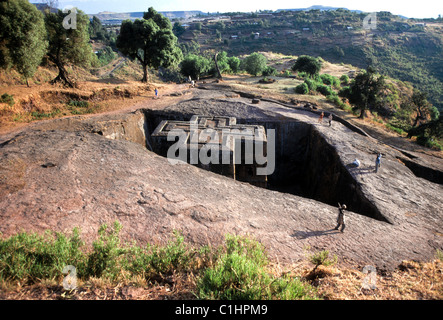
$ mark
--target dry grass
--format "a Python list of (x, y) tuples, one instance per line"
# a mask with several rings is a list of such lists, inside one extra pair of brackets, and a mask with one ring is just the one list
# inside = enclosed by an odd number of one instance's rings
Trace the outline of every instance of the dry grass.
[[(285, 266), (275, 263), (271, 265), (271, 269), (274, 274), (280, 276), (286, 274), (300, 278), (315, 287), (320, 298), (329, 300), (443, 300), (443, 262), (438, 259), (431, 262), (421, 262), (405, 261), (395, 270), (391, 272), (377, 272), (374, 289), (365, 288), (364, 283), (368, 276), (360, 268), (345, 266), (327, 266), (320, 265), (314, 272), (312, 264), (302, 262), (296, 265)], [(46, 280), (31, 286), (25, 286), (19, 283), (0, 282), (0, 299), (11, 300), (57, 300), (61, 299), (78, 300), (181, 300), (195, 299), (194, 293), (197, 276), (191, 272), (184, 274), (174, 274), (159, 282), (147, 282), (145, 278), (141, 277), (130, 278), (116, 283), (106, 279), (92, 278), (87, 281), (78, 280), (78, 289), (71, 291), (64, 290), (60, 281), (52, 280)]]

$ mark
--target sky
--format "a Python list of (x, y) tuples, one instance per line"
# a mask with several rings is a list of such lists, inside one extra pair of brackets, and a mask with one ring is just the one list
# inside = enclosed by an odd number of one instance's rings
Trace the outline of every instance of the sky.
[(75, 6), (88, 14), (95, 14), (103, 11), (120, 12), (138, 12), (145, 11), (151, 6), (158, 11), (186, 11), (197, 10), (205, 12), (249, 12), (259, 10), (272, 10), (283, 9), (306, 8), (314, 5), (318, 5), (347, 8), (351, 10), (359, 10), (367, 12), (389, 11), (394, 14), (401, 15), (411, 18), (437, 18), (440, 13), (443, 17), (443, 0), (427, 0), (413, 1), (409, 0), (401, 1), (375, 0), (358, 1), (354, 0), (272, 0), (265, 1), (261, 0), (225, 0), (221, 1), (201, 0), (94, 0), (59, 0), (59, 8), (61, 9), (67, 6)]

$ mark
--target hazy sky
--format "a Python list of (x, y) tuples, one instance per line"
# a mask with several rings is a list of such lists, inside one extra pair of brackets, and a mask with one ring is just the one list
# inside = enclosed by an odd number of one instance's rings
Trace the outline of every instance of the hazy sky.
[(98, 0), (77, 0), (73, 1), (65, 0), (59, 0), (59, 7), (62, 8), (68, 5), (75, 6), (89, 14), (97, 13), (102, 11), (125, 12), (134, 12), (145, 11), (152, 6), (158, 11), (182, 11), (199, 10), (205, 12), (226, 12), (237, 11), (246, 12), (269, 9), (272, 10), (280, 9), (303, 8), (309, 7), (313, 5), (319, 5), (361, 10), (366, 12), (387, 11), (400, 15), (417, 18), (437, 18), (439, 14), (443, 15), (443, 1), (439, 0), (399, 1), (377, 0), (358, 1), (346, 0), (270, 0), (266, 1), (260, 0), (224, 0), (220, 1), (208, 0)]

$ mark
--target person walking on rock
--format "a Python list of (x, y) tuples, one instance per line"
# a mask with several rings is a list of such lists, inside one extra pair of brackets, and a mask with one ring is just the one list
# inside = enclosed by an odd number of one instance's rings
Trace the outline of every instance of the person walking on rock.
[(343, 232), (345, 228), (344, 216), (344, 212), (347, 208), (345, 204), (341, 205), (339, 202), (339, 213), (337, 219), (337, 225), (334, 230), (339, 230), (339, 229), (341, 225), (341, 230), (339, 231)]
[(155, 97), (158, 98), (158, 90), (159, 89), (155, 88)]
[(324, 114), (324, 112), (322, 112), (319, 118), (318, 122), (321, 123), (323, 122)]
[(380, 169), (381, 164), (381, 160), (382, 156), (381, 153), (378, 153), (375, 163), (375, 171), (377, 174), (379, 167)]
[(330, 128), (332, 125), (333, 116), (331, 112), (328, 118), (329, 126)]

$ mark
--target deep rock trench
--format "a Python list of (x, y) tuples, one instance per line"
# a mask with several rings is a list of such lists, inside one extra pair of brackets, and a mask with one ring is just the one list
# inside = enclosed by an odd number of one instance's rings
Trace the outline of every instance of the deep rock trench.
[[(268, 177), (268, 183), (267, 188), (275, 191), (292, 194), (316, 200), (334, 206), (343, 203), (347, 205), (348, 209), (359, 214), (384, 222), (390, 222), (387, 218), (383, 216), (375, 205), (368, 200), (362, 191), (359, 183), (353, 178), (340, 158), (334, 147), (329, 144), (316, 129), (313, 125), (303, 122), (285, 119), (245, 119), (237, 118), (237, 124), (252, 124), (264, 126), (267, 132), (271, 129), (275, 130), (276, 138), (275, 172)], [(189, 121), (190, 117), (175, 111), (164, 111), (144, 110), (144, 128), (147, 148), (161, 155), (153, 146), (151, 135), (162, 120), (170, 120)]]

